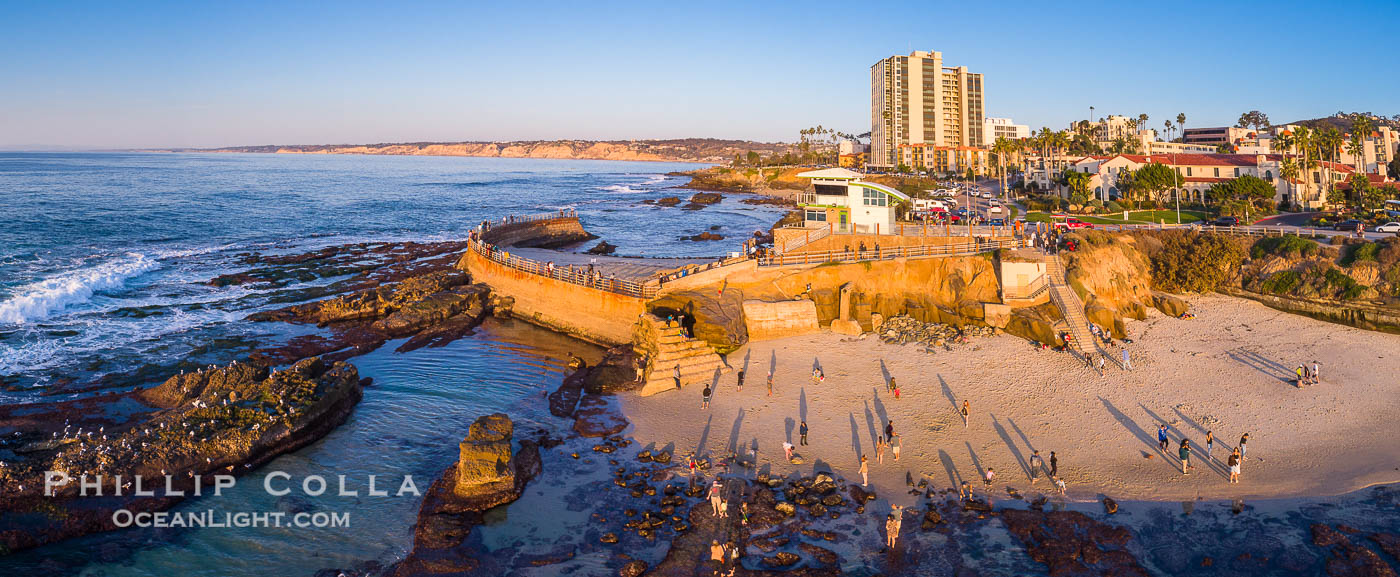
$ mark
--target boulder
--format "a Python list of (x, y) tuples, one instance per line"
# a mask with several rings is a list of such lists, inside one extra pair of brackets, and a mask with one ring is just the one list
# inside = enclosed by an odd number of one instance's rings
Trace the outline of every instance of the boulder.
[(602, 241), (585, 251), (587, 254), (598, 255), (608, 255), (612, 254), (616, 251), (617, 247), (605, 241)]
[(798, 555), (788, 552), (778, 552), (772, 556), (763, 558), (760, 562), (761, 565), (768, 568), (782, 568), (792, 566), (802, 559)]
[(516, 482), (511, 443), (513, 432), (513, 424), (509, 417), (501, 413), (480, 417), (472, 424), (466, 437), (459, 445), (459, 458), (453, 493), (456, 497), (471, 498), (513, 490)]
[(722, 194), (707, 192), (700, 192), (693, 195), (688, 201), (692, 203), (706, 205), (711, 205), (719, 203), (723, 198)]
[(831, 321), (830, 327), (832, 332), (844, 335), (857, 336), (863, 333), (859, 323), (853, 320), (845, 320), (838, 319)]
[(619, 577), (638, 577), (644, 573), (648, 568), (648, 564), (644, 561), (634, 559), (623, 565), (619, 571)]
[(466, 313), (474, 317), (479, 317), (485, 310), (484, 306), (491, 289), (484, 284), (479, 283), (471, 285), (457, 286), (447, 290), (431, 294), (403, 306), (386, 317), (375, 322), (371, 327), (392, 337), (400, 337), (408, 335), (462, 313)]
[(983, 303), (983, 321), (989, 326), (996, 328), (1005, 329), (1007, 325), (1010, 321), (1012, 309), (1009, 305), (994, 303)]
[(1164, 314), (1173, 317), (1178, 317), (1187, 312), (1189, 307), (1186, 301), (1174, 295), (1158, 291), (1152, 292), (1152, 305)]
[(773, 509), (787, 517), (791, 517), (795, 515), (796, 509), (792, 503), (788, 502), (778, 502)]
[(921, 529), (927, 531), (933, 529), (935, 526), (944, 522), (942, 516), (934, 509), (932, 507), (926, 512), (921, 525)]
[(809, 555), (820, 564), (825, 565), (835, 565), (840, 561), (840, 557), (833, 551), (808, 543), (799, 543), (798, 548)]
[(1118, 505), (1115, 500), (1109, 497), (1105, 496), (1102, 500), (1106, 513), (1111, 514), (1115, 514), (1118, 510)]
[(573, 414), (575, 420), (574, 429), (580, 436), (593, 438), (609, 436), (621, 432), (629, 426), (629, 422), (607, 397), (596, 395), (585, 395), (579, 402)]

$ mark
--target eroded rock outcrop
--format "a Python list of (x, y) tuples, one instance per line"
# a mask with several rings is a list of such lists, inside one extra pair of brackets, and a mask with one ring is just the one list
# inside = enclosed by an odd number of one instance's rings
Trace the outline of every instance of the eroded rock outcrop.
[[(0, 429), (21, 431), (16, 435), (6, 435), (5, 444), (19, 456), (7, 459), (0, 471), (0, 486), (6, 487), (6, 498), (0, 501), (0, 544), (10, 552), (88, 533), (113, 530), (112, 513), (119, 508), (139, 512), (165, 510), (185, 497), (164, 491), (166, 486), (189, 494), (197, 482), (209, 486), (217, 475), (240, 475), (260, 464), (319, 439), (343, 421), (361, 397), (361, 381), (354, 366), (312, 358), (276, 372), (244, 363), (184, 373), (149, 389), (101, 398), (90, 410), (113, 406), (126, 420), (87, 421), (65, 427), (63, 419), (55, 418), (36, 422), (15, 414), (0, 420)], [(78, 483), (83, 474), (93, 481), (100, 478), (107, 498), (83, 498)], [(69, 475), (72, 481), (57, 488), (52, 496), (42, 495), (46, 470)], [(137, 497), (131, 484), (136, 476), (143, 477), (145, 489), (155, 489), (155, 496)], [(125, 496), (111, 497), (122, 482)], [(94, 415), (72, 415), (79, 422)], [(44, 410), (31, 406), (30, 413)]]
[(459, 446), (459, 460), (448, 468), (431, 486), (423, 501), (414, 530), (414, 546), (407, 558), (395, 568), (394, 576), (472, 573), (479, 574), (499, 574), (500, 569), (493, 565), (498, 561), (467, 542), (473, 527), (482, 523), (484, 511), (517, 500), (527, 483), (542, 471), (538, 444), (521, 439), (518, 450), (512, 450), (514, 426), (508, 416), (499, 413), (481, 417), (471, 425), (465, 438)]

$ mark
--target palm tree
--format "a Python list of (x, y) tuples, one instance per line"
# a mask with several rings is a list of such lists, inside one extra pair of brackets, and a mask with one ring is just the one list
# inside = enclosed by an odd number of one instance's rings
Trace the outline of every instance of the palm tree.
[(1138, 114), (1138, 122), (1137, 127), (1141, 129), (1147, 129), (1149, 117), (1146, 113)]
[(1184, 143), (1184, 127), (1186, 123), (1186, 115), (1183, 113), (1179, 113), (1177, 116), (1177, 124), (1181, 130)]
[(1295, 208), (1301, 208), (1301, 202), (1299, 202), (1293, 190), (1293, 182), (1298, 179), (1299, 169), (1295, 159), (1284, 157), (1280, 164), (1280, 177), (1285, 179), (1288, 184), (1290, 196), (1294, 201)]
[(1014, 150), (1015, 146), (1013, 143), (1004, 137), (998, 137), (994, 142), (991, 150), (997, 157), (1000, 178), (1001, 190), (1002, 194), (1006, 196), (1006, 168), (1005, 157)]
[(1300, 126), (1294, 133), (1293, 137), (1294, 145), (1302, 156), (1302, 161), (1299, 165), (1303, 187), (1304, 197), (1308, 196), (1311, 178), (1311, 169), (1316, 168), (1316, 163), (1311, 157), (1311, 151), (1316, 144), (1313, 132), (1305, 126)]
[(1171, 140), (1171, 133), (1173, 126), (1171, 120), (1166, 120), (1164, 123), (1164, 131), (1166, 134), (1165, 141), (1170, 142)]
[(1351, 153), (1356, 157), (1356, 167), (1358, 172), (1365, 172), (1365, 161), (1364, 157), (1365, 145), (1365, 141), (1371, 137), (1375, 129), (1374, 123), (1370, 117), (1358, 114), (1353, 118), (1352, 129), (1353, 134), (1352, 139), (1359, 151)]
[[(1318, 133), (1315, 137), (1319, 151), (1321, 157), (1332, 163), (1339, 161), (1339, 150), (1343, 143), (1343, 136), (1336, 127), (1330, 127)], [(1330, 164), (1325, 167), (1323, 172), (1327, 187), (1327, 197), (1331, 197), (1333, 187), (1332, 168)]]

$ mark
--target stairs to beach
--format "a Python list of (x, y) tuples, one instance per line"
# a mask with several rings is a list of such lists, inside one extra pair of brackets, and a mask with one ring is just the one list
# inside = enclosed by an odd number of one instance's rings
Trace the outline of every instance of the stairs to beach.
[(1082, 355), (1086, 352), (1099, 352), (1096, 340), (1092, 337), (1084, 311), (1084, 305), (1078, 296), (1066, 282), (1063, 268), (1057, 256), (1046, 253), (1043, 257), (1049, 279), (1049, 284), (1052, 300), (1062, 313), (1067, 330), (1072, 337), (1070, 348)]
[(717, 370), (723, 370), (725, 366), (719, 355), (704, 341), (683, 336), (677, 326), (667, 327), (665, 320), (650, 314), (644, 314), (641, 318), (641, 333), (647, 342), (634, 344), (639, 353), (650, 354), (644, 382), (639, 394), (646, 396), (675, 389), (678, 374), (681, 387), (701, 383), (709, 383)]

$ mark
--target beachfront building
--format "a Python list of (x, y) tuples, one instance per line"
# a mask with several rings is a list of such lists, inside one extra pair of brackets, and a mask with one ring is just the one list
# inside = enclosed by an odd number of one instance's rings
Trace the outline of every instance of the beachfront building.
[[(1336, 151), (1327, 152), (1339, 163), (1356, 167), (1368, 174), (1376, 174), (1385, 177), (1400, 177), (1388, 174), (1388, 164), (1400, 155), (1400, 132), (1387, 126), (1381, 126), (1372, 131), (1371, 135), (1363, 140), (1363, 152), (1359, 156), (1351, 152), (1352, 135), (1344, 130), (1342, 146)], [(1269, 154), (1283, 152), (1296, 155), (1299, 151), (1296, 146), (1284, 151), (1274, 150), (1274, 141), (1282, 135), (1290, 136), (1298, 131), (1298, 125), (1279, 125), (1258, 133), (1250, 130), (1233, 143), (1236, 152), (1244, 154)]]
[(898, 164), (917, 172), (963, 174), (970, 168), (977, 174), (983, 174), (987, 166), (987, 152), (985, 148), (966, 146), (957, 147), (935, 146), (924, 144), (900, 145), (898, 152)]
[(841, 167), (799, 173), (798, 177), (810, 179), (813, 192), (804, 192), (799, 195), (798, 203), (804, 214), (804, 226), (808, 228), (825, 228), (838, 233), (856, 233), (889, 234), (896, 230), (896, 206), (901, 202), (909, 202), (910, 197), (898, 191), (885, 186), (860, 180), (861, 174)]
[(1009, 141), (1030, 138), (1030, 129), (1028, 125), (1020, 124), (1014, 124), (1011, 118), (997, 118), (989, 117), (984, 119), (982, 135), (984, 139), (983, 146), (991, 146), (999, 138), (1005, 138)]
[(859, 168), (864, 166), (868, 163), (870, 146), (867, 144), (852, 140), (843, 140), (838, 145), (838, 166), (845, 168)]
[(871, 67), (871, 92), (872, 120), (870, 166), (881, 168), (893, 168), (898, 165), (901, 145), (918, 144), (949, 147), (980, 147), (989, 144), (984, 137), (984, 112), (983, 75), (968, 72), (967, 67), (945, 67), (940, 51), (915, 51), (907, 56), (893, 56), (879, 61)]
[[(1117, 183), (1125, 172), (1135, 171), (1150, 163), (1163, 164), (1176, 171), (1179, 178), (1177, 185), (1163, 193), (1162, 200), (1179, 198), (1183, 202), (1205, 202), (1210, 188), (1216, 184), (1247, 175), (1260, 178), (1276, 187), (1275, 201), (1308, 209), (1326, 208), (1327, 180), (1334, 186), (1347, 180), (1355, 171), (1354, 167), (1338, 163), (1324, 162), (1298, 179), (1290, 181), (1281, 177), (1280, 170), (1283, 156), (1276, 154), (1166, 154), (1162, 155), (1132, 155), (1086, 156), (1072, 162), (1064, 169), (1090, 174), (1089, 189), (1092, 197), (1103, 201), (1116, 200), (1121, 196)], [(1067, 191), (1060, 190), (1061, 195), (1067, 195)]]
[(1183, 131), (1182, 142), (1188, 144), (1208, 145), (1213, 147), (1217, 147), (1222, 144), (1229, 144), (1233, 145), (1253, 135), (1255, 131), (1251, 129), (1231, 126), (1223, 127), (1190, 128)]

